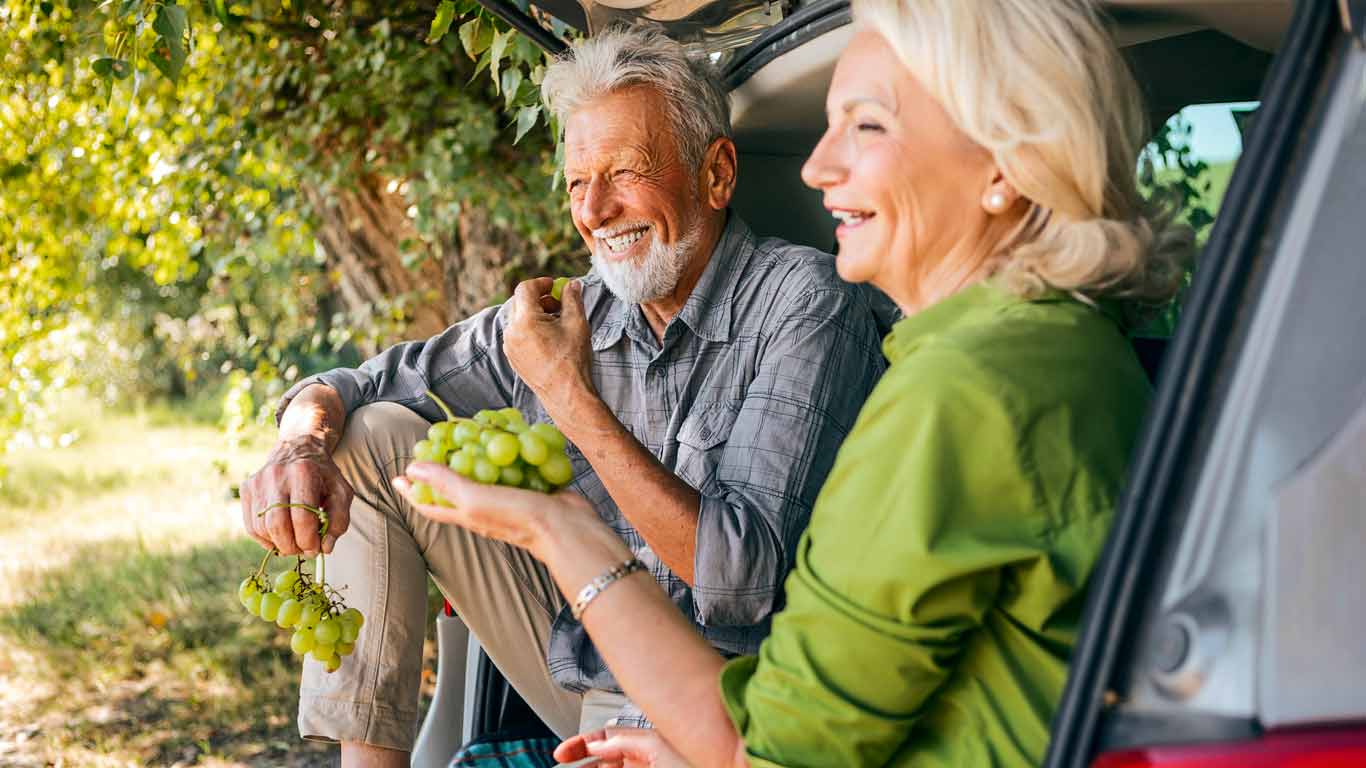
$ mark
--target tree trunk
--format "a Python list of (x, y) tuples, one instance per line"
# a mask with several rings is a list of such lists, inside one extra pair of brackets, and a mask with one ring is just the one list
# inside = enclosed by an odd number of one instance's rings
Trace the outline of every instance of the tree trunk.
[(458, 231), (437, 243), (420, 263), (411, 269), (404, 265), (399, 246), (405, 239), (424, 247), (406, 212), (408, 204), (401, 194), (386, 192), (387, 180), (372, 176), (359, 179), (355, 185), (326, 198), (314, 187), (305, 190), (318, 222), (315, 238), (329, 268), (335, 273), (342, 306), (352, 318), (377, 320), (375, 333), (359, 333), (354, 341), (366, 357), (399, 340), (425, 338), (509, 295), (519, 274), (535, 274), (535, 251), (521, 235), (495, 226), (485, 210), (466, 204), (460, 216)]

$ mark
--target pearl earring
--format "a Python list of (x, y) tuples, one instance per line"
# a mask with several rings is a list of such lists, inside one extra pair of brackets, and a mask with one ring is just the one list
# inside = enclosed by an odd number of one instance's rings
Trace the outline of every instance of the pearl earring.
[(1003, 211), (1006, 205), (1006, 200), (1004, 194), (1000, 192), (994, 192), (988, 197), (987, 204), (988, 210), (993, 213), (998, 213)]

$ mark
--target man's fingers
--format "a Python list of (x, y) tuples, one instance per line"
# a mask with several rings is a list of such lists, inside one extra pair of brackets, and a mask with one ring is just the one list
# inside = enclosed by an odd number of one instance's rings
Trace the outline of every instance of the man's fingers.
[[(290, 504), (321, 508), (323, 493), (323, 483), (318, 467), (311, 463), (297, 462), (289, 465), (287, 472)], [(295, 544), (301, 552), (311, 556), (316, 554), (321, 543), (319, 535), (320, 519), (315, 513), (300, 506), (292, 506), (288, 509)]]
[(349, 530), (349, 513), (354, 491), (344, 478), (337, 474), (325, 489), (323, 507), (328, 516), (329, 522), (328, 529), (322, 540), (322, 551), (330, 555), (336, 539)]
[(517, 286), (512, 300), (516, 303), (515, 318), (532, 317), (544, 313), (541, 304), (541, 296), (548, 296), (554, 281), (550, 278), (542, 277), (524, 281)]
[(277, 498), (264, 506), (270, 510), (265, 513), (265, 526), (266, 534), (275, 546), (276, 551), (283, 555), (298, 555), (299, 549), (294, 542), (294, 520), (287, 507), (276, 507), (276, 504), (284, 504), (289, 499), (281, 499)]
[(258, 520), (256, 516), (252, 501), (252, 494), (248, 488), (248, 484), (244, 483), (241, 489), (241, 508), (244, 528), (248, 535), (263, 547), (269, 549), (274, 545), (262, 534)]
[(586, 322), (586, 317), (583, 303), (582, 282), (575, 278), (567, 283), (562, 291), (561, 314), (562, 319)]

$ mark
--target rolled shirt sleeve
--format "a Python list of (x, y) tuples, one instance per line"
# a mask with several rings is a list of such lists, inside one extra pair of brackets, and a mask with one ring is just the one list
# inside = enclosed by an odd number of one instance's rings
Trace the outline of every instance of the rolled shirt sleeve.
[(760, 346), (756, 374), (745, 395), (717, 469), (715, 486), (701, 496), (695, 547), (693, 598), (694, 619), (704, 627), (751, 625), (765, 621), (777, 605), (782, 583), (813, 505), (838, 450), (883, 369), (875, 320), (863, 294), (849, 287), (794, 291), (794, 298), (781, 307)]
[(276, 410), (277, 424), (291, 401), (306, 387), (320, 382), (337, 390), (348, 416), (360, 406), (376, 402), (392, 402), (404, 405), (433, 422), (444, 417), (439, 406), (424, 394), (429, 388), (458, 414), (470, 414), (482, 409), (502, 407), (512, 402), (517, 379), (502, 350), (503, 306), (488, 308), (426, 340), (400, 343), (389, 348), (355, 368), (340, 368), (310, 376), (298, 382), (284, 394)]

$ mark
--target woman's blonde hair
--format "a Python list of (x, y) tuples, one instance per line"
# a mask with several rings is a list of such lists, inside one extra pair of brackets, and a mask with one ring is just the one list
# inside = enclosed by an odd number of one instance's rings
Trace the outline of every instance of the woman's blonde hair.
[(1149, 306), (1165, 303), (1178, 289), (1194, 242), (1190, 228), (1172, 222), (1173, 212), (1156, 212), (1137, 192), (1136, 159), (1147, 135), (1147, 121), (1136, 84), (1092, 1), (1075, 0), (854, 0), (855, 21), (883, 36), (915, 78), (938, 101), (963, 133), (990, 152), (1005, 178), (1032, 206), (1022, 222), (998, 247), (996, 275), (1011, 290), (1030, 297), (1052, 287), (1096, 298), (1124, 298)]

